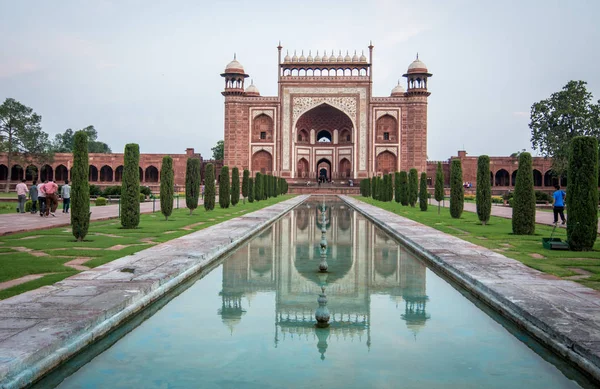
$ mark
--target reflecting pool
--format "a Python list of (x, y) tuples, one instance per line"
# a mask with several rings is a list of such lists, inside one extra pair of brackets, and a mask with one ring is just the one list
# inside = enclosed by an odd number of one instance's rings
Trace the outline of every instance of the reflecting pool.
[[(154, 307), (40, 383), (38, 387), (83, 388), (284, 388), (288, 387), (469, 388), (566, 388), (591, 386), (586, 380), (515, 328), (434, 273), (421, 261), (363, 216), (337, 200), (329, 198), (323, 211), (320, 200), (302, 204), (227, 257), (211, 271), (192, 280), (180, 294), (176, 293)], [(326, 291), (331, 318), (329, 328), (315, 328), (315, 312), (322, 284)], [(319, 273), (321, 228), (326, 227), (328, 272), (326, 277)]]

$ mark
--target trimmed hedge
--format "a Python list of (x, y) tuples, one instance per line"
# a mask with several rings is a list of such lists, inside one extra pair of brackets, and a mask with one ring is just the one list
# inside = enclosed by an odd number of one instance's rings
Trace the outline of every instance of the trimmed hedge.
[(200, 194), (200, 185), (201, 181), (200, 172), (200, 160), (197, 158), (188, 158), (186, 166), (186, 206), (190, 211), (190, 216), (194, 209), (198, 208), (198, 202)]
[(408, 202), (411, 207), (415, 207), (418, 196), (418, 172), (416, 168), (411, 168), (408, 175)]
[(244, 169), (243, 173), (242, 186), (242, 195), (245, 199), (246, 198), (249, 196), (249, 183), (250, 173), (248, 169)]
[(566, 199), (568, 206), (567, 243), (572, 251), (592, 251), (598, 232), (598, 143), (597, 138), (580, 136), (572, 139), (568, 165), (568, 187)]
[(234, 206), (239, 202), (240, 194), (240, 187), (239, 170), (236, 166), (232, 169), (231, 190), (231, 205)]
[(125, 145), (123, 176), (121, 198), (121, 224), (123, 228), (128, 229), (138, 228), (140, 217), (140, 207), (139, 196), (140, 190), (139, 179), (139, 145), (134, 143)]
[(420, 210), (423, 211), (427, 211), (428, 205), (427, 201), (429, 196), (427, 189), (427, 176), (426, 172), (422, 172), (421, 174), (420, 181), (419, 200)]
[(170, 156), (164, 156), (162, 162), (160, 173), (160, 198), (161, 212), (165, 217), (166, 221), (171, 214), (173, 210), (174, 188), (174, 178), (173, 161)]
[(434, 197), (438, 204), (438, 214), (440, 214), (440, 208), (441, 206), (440, 202), (444, 200), (445, 193), (444, 192), (444, 175), (441, 162), (438, 162), (436, 172), (435, 188)]
[(401, 199), (400, 197), (401, 193), (400, 184), (400, 172), (395, 172), (394, 175), (394, 191), (395, 197), (394, 199), (396, 203), (400, 203)]
[(205, 167), (205, 183), (204, 206), (205, 210), (210, 211), (214, 209), (215, 205), (216, 190), (215, 185), (215, 179), (214, 164), (208, 163)]
[(531, 155), (527, 152), (522, 152), (519, 157), (519, 162), (513, 199), (512, 204), (512, 230), (515, 235), (533, 235), (535, 232), (535, 208), (536, 202), (534, 193), (532, 159)]
[(403, 206), (407, 206), (409, 204), (408, 187), (408, 175), (406, 171), (401, 171), (400, 174), (400, 202)]
[(106, 206), (107, 204), (107, 199), (103, 197), (97, 197), (95, 201), (95, 205), (98, 206)]
[(219, 202), (220, 208), (225, 208), (223, 209), (229, 208), (230, 202), (230, 187), (229, 170), (229, 166), (223, 166), (219, 178)]
[(476, 211), (479, 219), (484, 226), (489, 221), (491, 214), (491, 186), (490, 165), (490, 158), (486, 154), (478, 157), (478, 165), (476, 187)]
[(254, 202), (254, 182), (253, 178), (249, 177), (248, 180), (248, 193), (247, 191), (248, 200), (250, 203)]
[(254, 201), (258, 201), (262, 200), (263, 193), (263, 189), (262, 182), (263, 184), (262, 174), (258, 171), (255, 176), (254, 183)]
[(450, 182), (451, 187), (450, 202), (450, 213), (452, 218), (460, 218), (462, 214), (464, 207), (464, 192), (462, 174), (462, 168), (461, 161), (457, 159), (453, 159), (451, 163)]

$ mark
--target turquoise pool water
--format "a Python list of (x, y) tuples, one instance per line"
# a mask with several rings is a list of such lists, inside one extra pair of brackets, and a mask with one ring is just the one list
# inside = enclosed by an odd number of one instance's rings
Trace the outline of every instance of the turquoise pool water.
[(325, 283), (332, 325), (327, 329), (316, 329), (314, 315), (321, 283), (317, 269), (320, 259), (318, 245), (321, 238), (322, 214), (318, 203), (310, 202), (301, 205), (226, 258), (211, 270), (201, 275), (41, 382), (36, 387), (83, 388), (319, 388), (559, 388), (592, 387), (584, 378), (515, 328), (434, 273), (422, 262), (364, 217), (340, 202), (329, 201), (325, 212), (328, 244), (327, 257), (330, 272)]

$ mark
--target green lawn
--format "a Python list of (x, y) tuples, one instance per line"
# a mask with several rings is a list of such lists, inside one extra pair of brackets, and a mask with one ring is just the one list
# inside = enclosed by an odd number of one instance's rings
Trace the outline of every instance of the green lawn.
[(141, 215), (139, 228), (131, 230), (120, 229), (120, 220), (116, 219), (104, 221), (92, 222), (85, 242), (76, 242), (68, 226), (9, 235), (0, 237), (0, 283), (32, 274), (53, 273), (40, 279), (0, 291), (0, 300), (17, 294), (59, 281), (79, 272), (63, 264), (78, 258), (86, 258), (84, 266), (95, 267), (152, 246), (199, 230), (293, 197), (293, 195), (284, 195), (264, 201), (236, 205), (227, 209), (220, 209), (217, 203), (215, 210), (208, 212), (201, 206), (190, 216), (187, 208), (175, 209), (167, 222), (160, 212)]
[[(476, 214), (471, 212), (464, 212), (460, 219), (451, 219), (448, 208), (442, 208), (439, 216), (437, 206), (429, 206), (428, 211), (422, 213), (418, 206), (414, 208), (402, 206), (395, 202), (381, 202), (369, 198), (357, 197), (357, 199), (382, 208), (462, 239), (501, 253), (506, 256), (517, 260), (535, 269), (561, 277), (568, 277), (582, 275), (589, 277), (575, 281), (600, 291), (600, 240), (596, 240), (594, 251), (586, 252), (547, 250), (542, 247), (542, 237), (550, 237), (553, 227), (536, 224), (536, 234), (531, 236), (513, 235), (512, 230), (511, 220), (492, 216), (489, 223), (485, 226), (480, 224)], [(552, 236), (566, 240), (566, 228), (557, 228)]]

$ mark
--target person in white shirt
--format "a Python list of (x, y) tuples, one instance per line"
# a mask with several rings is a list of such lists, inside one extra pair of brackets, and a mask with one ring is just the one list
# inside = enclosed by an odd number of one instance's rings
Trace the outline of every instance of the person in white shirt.
[(23, 179), (21, 183), (17, 184), (16, 189), (18, 197), (18, 209), (19, 213), (25, 213), (25, 204), (26, 198), (28, 194), (28, 189), (26, 183), (25, 185), (26, 180)]
[(63, 213), (69, 213), (70, 203), (70, 192), (71, 188), (67, 179), (64, 184), (61, 188), (61, 196), (63, 200)]

